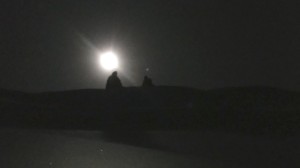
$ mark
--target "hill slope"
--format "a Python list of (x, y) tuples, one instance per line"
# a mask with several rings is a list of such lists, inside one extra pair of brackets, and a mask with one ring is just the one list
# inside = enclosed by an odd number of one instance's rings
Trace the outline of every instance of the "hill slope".
[(161, 86), (150, 88), (137, 88), (135, 87), (125, 88), (119, 91), (108, 92), (100, 89), (94, 89), (76, 90), (56, 92), (34, 93), (26, 93), (14, 91), (1, 90), (0, 95), (1, 125), (40, 127), (74, 128), (97, 129), (101, 128), (128, 129), (201, 129), (205, 128), (249, 132), (264, 132), (268, 131), (283, 132), (297, 132), (299, 128), (300, 93), (277, 89), (261, 87), (237, 88), (228, 88), (205, 91), (195, 89), (180, 87)]

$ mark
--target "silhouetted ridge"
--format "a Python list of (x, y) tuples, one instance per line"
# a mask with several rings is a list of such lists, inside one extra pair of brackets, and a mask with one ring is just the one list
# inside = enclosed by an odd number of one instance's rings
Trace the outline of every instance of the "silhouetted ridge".
[(239, 88), (227, 88), (204, 91), (185, 87), (165, 86), (156, 86), (154, 87), (130, 87), (117, 90), (89, 89), (62, 91), (58, 92), (30, 93), (4, 91), (0, 96), (1, 121), (2, 125), (27, 125), (37, 127), (53, 127), (97, 129), (97, 128), (140, 129), (197, 129), (201, 128), (251, 131), (259, 132), (268, 130), (286, 132), (294, 132), (300, 129), (299, 121), (300, 99), (300, 94), (296, 92), (287, 91), (279, 89), (259, 87)]

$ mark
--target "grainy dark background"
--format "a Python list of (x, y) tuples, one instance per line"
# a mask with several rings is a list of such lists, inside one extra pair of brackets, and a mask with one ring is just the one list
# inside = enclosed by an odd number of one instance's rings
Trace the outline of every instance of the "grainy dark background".
[(50, 1), (16, 0), (5, 0), (0, 2), (0, 87), (25, 91), (42, 91), (87, 88), (103, 88), (107, 77), (110, 72), (103, 72), (97, 62), (97, 51), (103, 51), (111, 48), (119, 54), (121, 63), (120, 76), (125, 86), (140, 85), (145, 74), (151, 76), (155, 84), (174, 85), (183, 85), (202, 89), (237, 86), (261, 85), (296, 90), (300, 90), (299, 46), (300, 42), (300, 17), (298, 1), (255, 1), (251, 0), (241, 1), (204, 0), (199, 2), (174, 0), (170, 1), (90, 0), (75, 1), (69, 0)]

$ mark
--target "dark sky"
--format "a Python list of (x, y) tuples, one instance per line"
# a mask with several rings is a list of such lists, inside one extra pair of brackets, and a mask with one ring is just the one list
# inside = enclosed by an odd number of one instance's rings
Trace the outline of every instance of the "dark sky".
[[(262, 85), (296, 90), (300, 90), (300, 22), (299, 1), (241, 1), (203, 0), (199, 2), (185, 0), (159, 1), (127, 0), (81, 0), (37, 1), (29, 0), (8, 0), (0, 2), (0, 77), (0, 88), (28, 91), (40, 91), (91, 88), (104, 88), (106, 77), (110, 74), (102, 70), (97, 63), (96, 50), (103, 51), (111, 48), (120, 55), (122, 70), (119, 70), (119, 75), (125, 86), (140, 85), (145, 74), (153, 78), (154, 84), (165, 85), (178, 85), (206, 89), (234, 86)], [(150, 71), (146, 72), (147, 67)]]

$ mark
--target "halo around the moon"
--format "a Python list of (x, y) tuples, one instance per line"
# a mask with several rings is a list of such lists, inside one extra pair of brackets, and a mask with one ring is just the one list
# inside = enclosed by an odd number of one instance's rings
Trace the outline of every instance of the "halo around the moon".
[(116, 54), (110, 51), (109, 52), (101, 53), (100, 56), (100, 64), (103, 69), (108, 70), (113, 70), (118, 68), (119, 64), (118, 58)]

